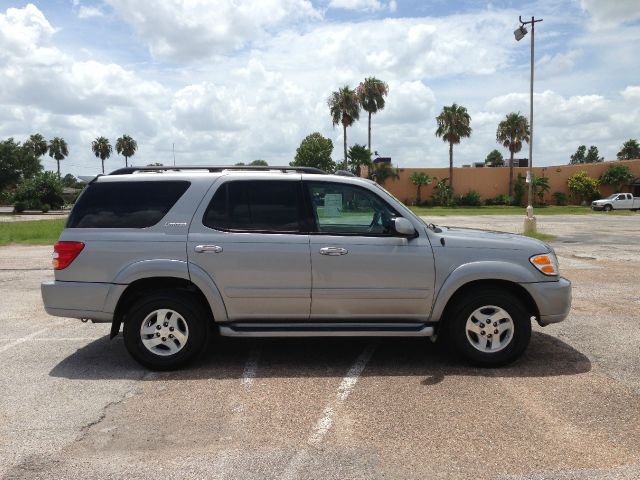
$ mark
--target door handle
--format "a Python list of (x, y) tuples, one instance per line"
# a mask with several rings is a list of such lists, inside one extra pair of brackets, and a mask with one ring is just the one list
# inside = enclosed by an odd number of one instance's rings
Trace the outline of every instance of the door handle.
[(337, 256), (344, 255), (348, 253), (348, 250), (344, 248), (338, 247), (324, 247), (319, 250), (320, 254), (324, 255), (333, 256)]
[(198, 245), (193, 249), (198, 253), (209, 253), (207, 252), (216, 253), (220, 253), (223, 251), (223, 247), (215, 245)]

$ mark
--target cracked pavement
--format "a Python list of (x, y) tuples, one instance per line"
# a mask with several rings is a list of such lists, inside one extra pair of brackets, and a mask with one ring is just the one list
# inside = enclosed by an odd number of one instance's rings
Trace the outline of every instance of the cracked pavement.
[[(81, 478), (190, 478), (445, 479), (640, 479), (640, 299), (637, 288), (640, 247), (640, 217), (603, 215), (539, 217), (539, 230), (558, 236), (553, 244), (559, 256), (562, 273), (574, 282), (573, 312), (564, 323), (543, 328), (535, 326), (531, 345), (521, 360), (506, 368), (493, 370), (469, 368), (445, 349), (422, 339), (218, 339), (195, 365), (183, 371), (151, 374), (134, 363), (126, 353), (121, 337), (108, 341), (109, 326), (51, 317), (43, 311), (38, 283), (51, 277), (49, 247), (8, 246), (0, 248), (0, 362), (0, 479)], [(522, 217), (437, 217), (436, 223), (518, 232), (522, 227)]]

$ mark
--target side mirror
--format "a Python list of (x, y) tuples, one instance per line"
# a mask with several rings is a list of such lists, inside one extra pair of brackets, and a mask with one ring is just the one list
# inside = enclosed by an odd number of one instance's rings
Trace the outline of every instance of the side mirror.
[(415, 229), (411, 222), (405, 218), (401, 217), (394, 218), (394, 228), (395, 232), (403, 236), (414, 237), (416, 233)]

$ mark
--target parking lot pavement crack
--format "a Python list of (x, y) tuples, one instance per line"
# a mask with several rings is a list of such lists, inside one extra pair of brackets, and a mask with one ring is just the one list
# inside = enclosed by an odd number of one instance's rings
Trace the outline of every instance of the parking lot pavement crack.
[[(102, 409), (97, 419), (91, 421), (80, 428), (79, 435), (73, 443), (80, 443), (88, 437), (92, 428), (103, 422), (112, 408), (116, 407), (129, 398), (134, 395), (139, 386), (136, 382), (133, 387), (122, 394), (118, 399), (108, 402)], [(143, 381), (151, 378), (156, 374), (153, 372), (147, 372), (140, 377), (137, 381)]]

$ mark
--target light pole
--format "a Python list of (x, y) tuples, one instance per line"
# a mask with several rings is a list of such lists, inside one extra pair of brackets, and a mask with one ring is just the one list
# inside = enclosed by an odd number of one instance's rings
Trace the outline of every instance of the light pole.
[(543, 21), (543, 19), (536, 19), (532, 16), (530, 21), (524, 21), (519, 15), (520, 27), (515, 30), (514, 34), (516, 41), (520, 41), (527, 33), (526, 25), (531, 24), (531, 43), (530, 66), (530, 106), (529, 125), (530, 129), (529, 140), (529, 156), (527, 180), (528, 180), (528, 205), (526, 211), (526, 216), (524, 222), (524, 233), (536, 232), (536, 219), (533, 215), (533, 176), (532, 172), (533, 154), (533, 96), (534, 74), (534, 37), (535, 23)]

